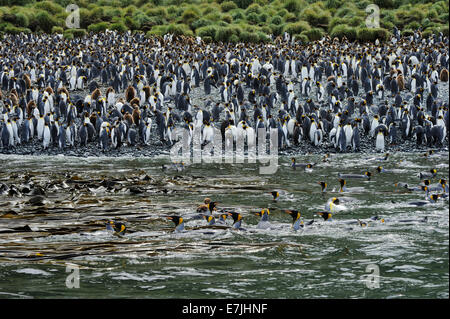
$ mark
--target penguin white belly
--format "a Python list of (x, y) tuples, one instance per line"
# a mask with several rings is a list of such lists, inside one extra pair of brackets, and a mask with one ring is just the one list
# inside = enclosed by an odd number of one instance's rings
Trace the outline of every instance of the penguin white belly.
[(334, 146), (336, 146), (337, 130), (335, 127), (333, 128), (332, 128), (329, 134), (329, 140), (331, 144), (332, 142)]
[(77, 81), (76, 88), (80, 90), (81, 89), (83, 89), (83, 79), (80, 75), (80, 77), (78, 77)]
[(77, 77), (73, 76), (70, 78), (70, 82), (69, 80), (70, 84), (69, 89), (72, 91), (76, 89), (76, 78)]
[(384, 152), (385, 148), (384, 134), (382, 132), (378, 132), (376, 140), (376, 150), (382, 152)]
[(350, 145), (351, 143), (353, 132), (353, 130), (350, 125), (346, 125), (344, 128), (345, 135), (346, 137), (346, 141), (347, 145)]
[(323, 139), (323, 134), (321, 130), (319, 129), (315, 132), (314, 139), (314, 144), (315, 146), (319, 146), (321, 143)]
[(203, 130), (202, 143), (209, 142), (211, 142), (213, 139), (213, 130), (211, 126), (205, 126)]
[(253, 147), (255, 144), (255, 132), (253, 128), (249, 127), (246, 129), (247, 137), (247, 141), (248, 147)]
[(317, 129), (317, 125), (314, 123), (312, 123), (310, 129), (309, 135), (310, 141), (314, 141), (314, 136), (315, 132)]
[(14, 134), (12, 126), (9, 122), (6, 126), (7, 129), (9, 134), (9, 145), (11, 146), (15, 146), (14, 139)]
[(371, 123), (371, 128), (370, 133), (373, 138), (375, 134), (375, 129), (379, 124), (378, 120), (377, 119), (373, 119)]
[(42, 140), (44, 131), (44, 120), (43, 118), (39, 118), (38, 121), (37, 126), (37, 130), (38, 138)]
[(293, 134), (294, 129), (296, 121), (295, 119), (290, 119), (288, 122), (287, 127), (289, 135), (292, 136)]
[(51, 138), (49, 126), (48, 128), (47, 124), (44, 128), (43, 133), (43, 145), (44, 149), (47, 149), (50, 143)]

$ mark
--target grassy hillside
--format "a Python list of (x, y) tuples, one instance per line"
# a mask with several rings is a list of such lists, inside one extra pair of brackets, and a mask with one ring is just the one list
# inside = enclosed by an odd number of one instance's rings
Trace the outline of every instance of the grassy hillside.
[[(26, 0), (0, 0), (0, 32), (16, 33), (21, 32), (54, 32), (63, 33), (67, 37), (79, 36), (91, 31), (101, 31), (107, 28), (121, 31), (134, 30), (143, 31), (150, 35), (162, 35), (166, 33), (201, 36), (205, 41), (258, 42), (269, 41), (268, 34), (280, 35), (284, 32), (295, 35), (305, 42), (319, 39), (325, 34), (335, 37), (346, 37), (351, 40), (371, 41), (377, 38), (387, 39), (395, 25), (406, 34), (411, 34), (421, 27), (424, 37), (439, 32), (449, 35), (449, 1), (393, 0), (327, 0), (321, 1), (299, 0), (193, 0), (189, 1), (173, 0), (64, 0), (48, 1)], [(381, 9), (380, 28), (368, 30), (365, 25), (366, 7), (373, 3), (377, 4)], [(80, 8), (80, 30), (66, 29), (65, 21), (68, 14), (65, 10), (66, 5), (76, 3)]]

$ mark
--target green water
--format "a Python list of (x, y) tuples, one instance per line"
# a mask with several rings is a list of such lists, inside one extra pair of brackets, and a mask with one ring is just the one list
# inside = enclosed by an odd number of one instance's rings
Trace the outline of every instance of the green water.
[[(45, 188), (45, 206), (33, 207), (25, 203), (31, 198), (26, 195), (0, 195), (0, 298), (271, 298), (449, 298), (449, 237), (448, 198), (440, 198), (437, 203), (418, 207), (408, 203), (427, 200), (424, 192), (408, 192), (393, 186), (397, 182), (405, 182), (412, 186), (420, 185), (418, 173), (435, 167), (439, 173), (431, 182), (436, 183), (440, 177), (448, 180), (448, 152), (426, 158), (421, 154), (391, 154), (387, 163), (376, 160), (383, 155), (344, 154), (331, 156), (328, 162), (322, 162), (322, 155), (298, 156), (297, 162), (319, 163), (313, 170), (291, 169), (289, 157), (280, 157), (278, 169), (275, 175), (258, 175), (259, 164), (197, 164), (188, 166), (183, 172), (163, 173), (161, 165), (169, 162), (168, 157), (150, 158), (88, 158), (1, 156), (0, 183), (22, 187), (31, 183)], [(244, 231), (202, 228), (207, 222), (187, 218), (185, 233), (173, 234), (173, 223), (164, 217), (173, 214), (187, 216), (192, 214), (206, 196), (220, 203), (219, 208), (233, 209), (242, 213)], [(327, 200), (336, 195), (345, 209), (333, 215), (333, 221), (325, 221), (313, 213), (324, 210)], [(373, 172), (372, 180), (347, 179), (348, 192), (339, 193), (338, 172), (360, 174), (366, 170)], [(129, 231), (122, 239), (104, 230), (103, 222), (111, 218), (125, 222)], [(292, 219), (284, 209), (299, 209), (305, 222), (315, 219), (314, 223), (297, 232), (291, 229)], [(252, 214), (263, 208), (270, 208), (271, 229), (256, 229), (259, 217)], [(68, 288), (65, 281), (72, 272), (66, 272), (67, 265), (79, 266), (79, 288)], [(378, 287), (368, 288), (366, 279), (368, 264), (379, 268)], [(32, 232), (4, 231), (27, 225), (31, 227)], [(317, 181), (327, 181), (328, 191), (323, 195)], [(393, 172), (379, 174), (374, 170), (380, 164)], [(280, 199), (274, 203), (269, 191), (280, 190)], [(102, 181), (114, 181), (114, 188), (103, 187)], [(385, 218), (385, 222), (371, 220), (372, 215)], [(366, 228), (356, 223), (358, 219), (369, 223)], [(136, 186), (140, 192), (128, 190)], [(427, 215), (428, 222), (420, 222)]]

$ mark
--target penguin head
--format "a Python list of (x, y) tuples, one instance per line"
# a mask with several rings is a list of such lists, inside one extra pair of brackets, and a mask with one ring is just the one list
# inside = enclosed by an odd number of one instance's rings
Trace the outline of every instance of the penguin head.
[(436, 202), (441, 195), (439, 194), (433, 194), (431, 195), (430, 196), (430, 200), (434, 202)]
[(270, 215), (270, 213), (269, 209), (263, 209), (260, 211), (255, 213), (255, 215), (259, 216)]
[(332, 214), (327, 212), (317, 212), (316, 214), (320, 216), (325, 220), (327, 220), (331, 218), (332, 216)]
[(214, 216), (210, 215), (203, 215), (203, 217), (207, 222), (211, 224), (213, 223), (215, 219)]
[(340, 202), (338, 198), (337, 197), (333, 197), (331, 201), (331, 203), (338, 205), (339, 205)]
[(365, 175), (370, 179), (372, 175), (371, 172), (367, 171), (363, 174)]
[(279, 192), (277, 191), (272, 191), (271, 194), (273, 196), (273, 200), (276, 201), (279, 196)]
[(172, 220), (174, 222), (175, 226), (177, 226), (183, 223), (183, 221), (184, 221), (182, 217), (178, 216), (171, 216), (167, 217), (167, 219)]
[(430, 184), (430, 180), (427, 179), (423, 181), (424, 185), (429, 186)]
[(107, 230), (113, 230), (115, 235), (124, 235), (126, 231), (126, 225), (122, 223), (110, 220), (106, 222), (106, 226)]
[(116, 234), (119, 235), (124, 235), (126, 231), (127, 228), (126, 228), (125, 224), (121, 223), (114, 222), (114, 226), (113, 227), (115, 231)]
[(216, 207), (219, 203), (217, 202), (209, 202), (208, 205), (208, 209), (209, 209), (211, 213), (215, 210), (217, 210)]
[(285, 210), (285, 212), (289, 214), (293, 218), (293, 222), (295, 222), (301, 217), (301, 213), (299, 211), (295, 210)]
[(235, 223), (239, 221), (242, 220), (242, 215), (240, 213), (236, 212), (228, 212), (227, 214), (230, 216), (232, 216), (234, 224)]
[(316, 182), (320, 185), (321, 185), (322, 192), (323, 192), (325, 191), (327, 187), (327, 183), (323, 181), (319, 181), (321, 182)]
[(358, 221), (359, 226), (363, 227), (367, 227), (369, 225), (367, 223), (358, 219), (357, 221)]

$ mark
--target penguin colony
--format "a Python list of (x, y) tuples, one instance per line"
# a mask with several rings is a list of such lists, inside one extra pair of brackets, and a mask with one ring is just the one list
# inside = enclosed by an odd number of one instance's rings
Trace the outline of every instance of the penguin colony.
[[(213, 128), (220, 129), (222, 135), (243, 136), (248, 144), (253, 143), (259, 128), (278, 131), (279, 149), (306, 146), (336, 152), (357, 152), (370, 144), (370, 149), (381, 152), (409, 140), (427, 147), (448, 147), (448, 95), (442, 94), (442, 87), (447, 84), (449, 67), (448, 38), (440, 34), (424, 39), (418, 33), (404, 38), (396, 28), (393, 37), (386, 43), (360, 43), (328, 38), (304, 45), (286, 34), (269, 44), (206, 44), (199, 38), (169, 35), (147, 39), (142, 33), (120, 33), (108, 31), (71, 40), (64, 39), (59, 35), (5, 35), (0, 41), (0, 151), (13, 152), (22, 145), (30, 144), (37, 150), (81, 148), (94, 145), (104, 152), (124, 147), (151, 148), (157, 143), (170, 147), (175, 142), (173, 132), (176, 127), (186, 129), (191, 137), (194, 130), (200, 130), (203, 146), (213, 140)], [(194, 97), (194, 92), (201, 92), (202, 98)]]
[[(347, 205), (351, 206), (352, 198), (346, 195), (355, 192), (364, 192), (364, 187), (347, 187), (348, 183), (352, 184), (353, 180), (358, 179), (377, 183), (373, 179), (382, 174), (396, 174), (391, 170), (384, 169), (383, 166), (388, 162), (389, 154), (382, 158), (374, 159), (376, 161), (383, 164), (376, 167), (373, 173), (367, 171), (362, 174), (348, 174), (338, 173), (335, 182), (340, 188), (327, 189), (328, 183), (324, 181), (317, 182), (321, 187), (321, 193), (326, 202), (322, 210), (301, 209), (282, 209), (278, 207), (265, 208), (252, 212), (241, 213), (239, 209), (233, 208), (220, 208), (220, 203), (209, 198), (205, 198), (204, 202), (198, 206), (195, 212), (187, 212), (182, 215), (169, 215), (165, 217), (175, 224), (174, 233), (181, 233), (195, 231), (203, 231), (207, 229), (228, 229), (245, 231), (259, 229), (283, 229), (283, 224), (270, 221), (270, 213), (282, 214), (286, 213), (292, 217), (291, 229), (295, 231), (304, 230), (310, 227), (320, 226), (320, 222), (315, 224), (317, 218), (325, 223), (332, 222), (348, 226), (367, 227), (375, 224), (412, 223), (419, 223), (428, 222), (428, 218), (404, 219), (394, 220), (376, 215), (364, 220), (357, 219), (343, 220), (334, 220), (334, 216), (338, 216), (349, 209)], [(393, 190), (400, 192), (417, 193), (421, 197), (425, 199), (403, 203), (407, 206), (421, 207), (426, 205), (435, 204), (443, 200), (448, 200), (449, 192), (448, 180), (438, 177), (438, 171), (434, 168), (427, 171), (420, 172), (417, 176), (419, 181), (417, 185), (410, 185), (400, 182), (394, 184)], [(122, 222), (108, 221), (106, 225), (107, 229), (112, 230), (115, 235), (121, 236), (125, 234), (126, 228)], [(278, 190), (267, 193), (267, 201), (272, 195), (272, 203), (283, 203), (286, 193)], [(245, 218), (252, 218), (252, 214), (258, 216), (259, 220), (256, 226), (243, 227)], [(297, 170), (298, 164), (293, 160), (291, 166), (291, 170)], [(204, 224), (199, 226), (198, 220), (204, 220)], [(184, 226), (188, 223), (192, 225), (187, 230)], [(313, 219), (304, 220), (305, 215)], [(315, 167), (320, 169), (320, 164), (316, 164)], [(304, 170), (308, 169), (305, 163)], [(116, 224), (115, 228), (110, 227)], [(427, 151), (426, 156), (430, 156)], [(308, 211), (306, 215), (304, 210)]]

